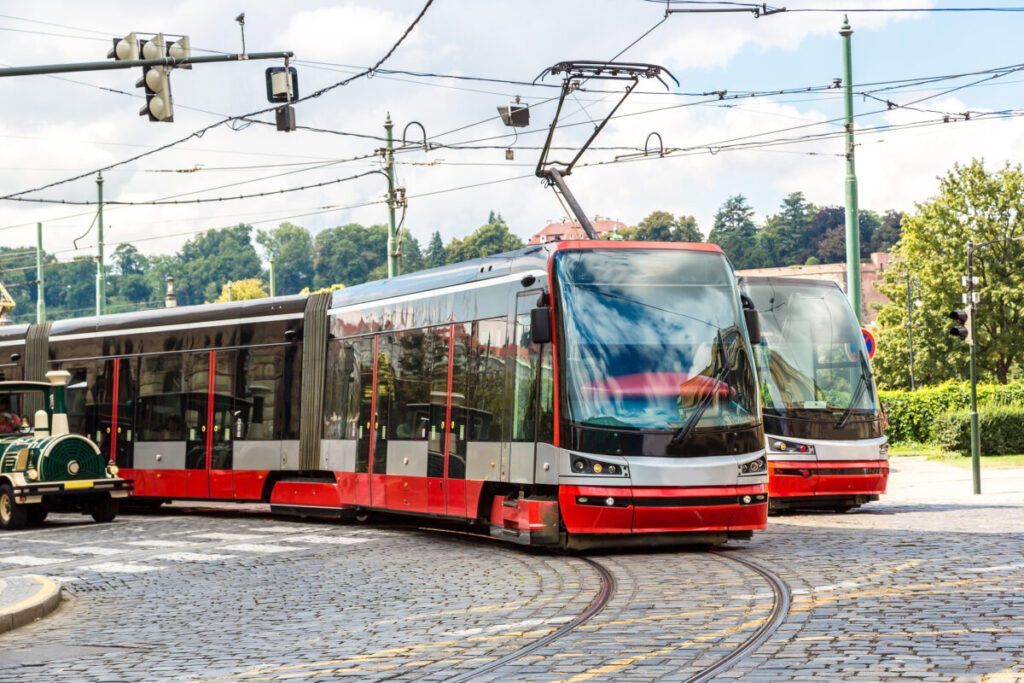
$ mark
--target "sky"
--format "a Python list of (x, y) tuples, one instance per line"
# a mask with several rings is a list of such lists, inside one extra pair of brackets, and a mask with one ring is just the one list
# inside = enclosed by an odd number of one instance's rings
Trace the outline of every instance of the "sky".
[[(756, 18), (748, 12), (665, 15), (665, 4), (639, 0), (436, 0), (382, 68), (529, 82), (559, 60), (608, 60), (649, 31), (618, 59), (663, 65), (680, 83), (645, 81), (617, 112), (568, 180), (586, 213), (635, 225), (655, 209), (695, 217), (706, 235), (721, 204), (732, 194), (746, 195), (760, 222), (778, 210), (784, 196), (798, 190), (817, 205), (843, 205), (845, 172), (841, 92), (826, 86), (842, 75), (841, 13), (791, 11), (800, 8), (872, 8), (1013, 7), (1014, 2), (936, 2), (932, 0), (786, 1), (787, 12)], [(410, 199), (404, 224), (424, 247), (435, 230), (447, 241), (469, 235), (495, 211), (524, 239), (565, 215), (557, 197), (533, 173), (556, 102), (554, 87), (378, 73), (296, 105), (297, 124), (331, 131), (279, 132), (267, 125), (220, 125), (179, 145), (103, 172), (105, 201), (231, 197), (325, 183), (381, 167), (383, 123), (390, 113), (398, 146), (406, 133), (408, 147), (396, 155), (398, 180)], [(1020, 104), (1024, 71), (921, 82), (926, 78), (1015, 66), (1024, 13), (851, 12), (854, 90), (883, 100), (856, 95), (856, 159), (861, 209), (909, 211), (938, 192), (937, 178), (959, 163), (982, 157), (990, 169), (1019, 161), (1024, 154), (1024, 120), (999, 112), (1024, 110)], [(174, 3), (68, 2), (29, 3), (0, 0), (0, 65), (19, 66), (104, 60), (115, 36), (158, 33), (189, 35), (196, 55), (242, 51), (237, 13), (245, 11), (245, 41), (248, 52), (292, 50), (302, 96), (345, 78), (382, 58), (420, 11), (426, 0), (296, 2), (188, 0)], [(0, 79), (0, 195), (28, 190), (112, 164), (182, 138), (227, 116), (267, 109), (263, 71), (281, 60), (203, 64), (171, 73), (174, 123), (152, 122), (139, 114), (143, 90), (134, 88), (140, 69)], [(373, 174), (350, 181), (259, 198), (175, 206), (105, 207), (106, 249), (128, 241), (147, 254), (173, 252), (198, 232), (244, 222), (265, 230), (287, 221), (318, 231), (354, 222), (366, 225), (387, 222), (385, 177)], [(96, 253), (95, 207), (0, 201), (0, 245), (35, 245), (37, 221), (44, 224), (44, 248), (63, 260)], [(554, 144), (577, 147), (617, 100), (619, 84), (590, 82), (564, 104), (561, 127)], [(23, 196), (94, 202), (97, 188), (92, 174)], [(532, 107), (528, 129), (505, 128), (495, 110), (518, 96)], [(643, 147), (653, 131), (674, 154), (619, 158)], [(422, 149), (416, 121), (432, 143), (475, 147)], [(698, 94), (726, 90), (726, 99)], [(729, 149), (737, 140), (758, 146)]]

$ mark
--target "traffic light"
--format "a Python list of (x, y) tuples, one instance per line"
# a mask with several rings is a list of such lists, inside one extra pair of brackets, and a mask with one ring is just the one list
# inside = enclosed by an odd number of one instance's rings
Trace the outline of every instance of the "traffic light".
[[(173, 110), (169, 77), (170, 67), (164, 66), (143, 66), (143, 77), (136, 83), (136, 87), (145, 87), (146, 105), (139, 111), (140, 115), (148, 115), (150, 121), (158, 121), (173, 122)], [(158, 34), (149, 41), (140, 41), (140, 50), (142, 59), (159, 59), (168, 57), (168, 47), (162, 34)]]
[(971, 308), (968, 309), (954, 310), (949, 313), (948, 317), (957, 323), (949, 328), (949, 334), (955, 336), (964, 341), (969, 345), (973, 345), (974, 341), (971, 332)]
[(113, 48), (108, 52), (107, 57), (117, 60), (138, 60), (140, 57), (140, 50), (139, 41), (134, 31), (123, 38), (113, 38)]

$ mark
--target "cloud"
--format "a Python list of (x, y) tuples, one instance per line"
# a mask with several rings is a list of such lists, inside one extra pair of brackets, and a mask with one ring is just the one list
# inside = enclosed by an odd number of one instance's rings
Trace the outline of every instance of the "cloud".
[[(276, 37), (276, 42), (292, 46), (298, 56), (305, 60), (324, 61), (368, 66), (377, 60), (394, 40), (401, 35), (410, 22), (409, 16), (379, 9), (377, 7), (347, 2), (335, 6), (299, 11), (289, 19), (287, 28)], [(403, 43), (403, 49), (414, 48), (428, 40), (421, 29), (410, 34)]]

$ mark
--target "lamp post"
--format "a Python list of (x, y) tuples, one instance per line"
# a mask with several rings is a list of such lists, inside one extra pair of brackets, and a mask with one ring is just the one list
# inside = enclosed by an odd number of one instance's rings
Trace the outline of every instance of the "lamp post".
[(967, 289), (966, 301), (970, 314), (968, 323), (970, 327), (969, 362), (971, 412), (970, 418), (973, 490), (974, 494), (981, 494), (980, 477), (980, 437), (978, 419), (976, 382), (976, 326), (977, 298), (974, 291), (975, 279), (973, 273), (973, 265), (974, 253), (979, 249), (993, 244), (1024, 239), (1024, 234), (1011, 237), (991, 240), (977, 244), (969, 241), (967, 247), (967, 258), (968, 272), (965, 284)]

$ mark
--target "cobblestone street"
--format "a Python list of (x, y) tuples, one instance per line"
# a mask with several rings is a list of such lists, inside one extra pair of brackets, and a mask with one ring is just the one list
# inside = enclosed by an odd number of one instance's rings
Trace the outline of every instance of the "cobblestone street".
[[(157, 514), (125, 514), (112, 524), (91, 524), (79, 516), (53, 515), (42, 528), (0, 535), (0, 578), (38, 574), (60, 581), (69, 597), (53, 615), (0, 636), (2, 680), (203, 681), (335, 680), (344, 676), (370, 680), (447, 680), (499, 659), (567, 624), (586, 609), (600, 589), (600, 575), (583, 559), (527, 550), (482, 538), (409, 526), (309, 523), (226, 507), (196, 515), (180, 503)], [(741, 556), (780, 576), (789, 587), (793, 602), (781, 627), (765, 643), (718, 678), (750, 680), (1024, 680), (1024, 470), (985, 470), (986, 496), (970, 496), (970, 471), (914, 458), (894, 460), (889, 496), (845, 515), (812, 514), (772, 517), (768, 531), (716, 554), (699, 551), (608, 552), (591, 555), (615, 576), (615, 592), (606, 607), (578, 629), (481, 677), (496, 680), (685, 680), (726, 655), (769, 618), (773, 595), (765, 578), (728, 558)]]

